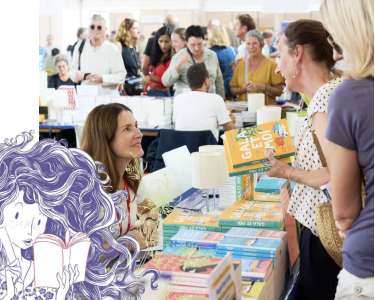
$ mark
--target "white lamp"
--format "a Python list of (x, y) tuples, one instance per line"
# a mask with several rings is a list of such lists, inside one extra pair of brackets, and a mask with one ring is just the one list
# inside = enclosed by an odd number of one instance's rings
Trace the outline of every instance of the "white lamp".
[[(205, 151), (201, 152), (195, 152), (191, 154), (192, 168), (192, 186), (199, 189), (214, 189), (223, 185), (226, 181), (228, 175), (225, 165), (223, 154), (225, 154), (220, 151)], [(216, 207), (216, 201), (214, 196), (213, 201), (213, 211)], [(210, 210), (208, 206), (209, 206), (208, 197), (207, 198), (207, 210)], [(215, 195), (215, 191), (213, 194)]]
[(262, 93), (248, 93), (247, 97), (248, 101), (248, 112), (251, 113), (256, 113), (258, 109), (259, 109), (265, 106), (265, 95)]
[(281, 119), (281, 107), (275, 106), (265, 106), (262, 108), (257, 110), (257, 125), (270, 122), (277, 121)]

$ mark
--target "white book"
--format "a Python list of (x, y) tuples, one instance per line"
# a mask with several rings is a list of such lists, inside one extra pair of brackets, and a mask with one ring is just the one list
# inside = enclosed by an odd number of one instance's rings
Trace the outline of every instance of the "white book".
[(62, 276), (64, 268), (70, 265), (74, 269), (76, 264), (78, 268), (79, 274), (74, 283), (84, 281), (85, 279), (85, 274), (87, 258), (91, 243), (89, 237), (83, 233), (77, 233), (70, 237), (70, 240), (65, 242), (55, 235), (47, 234), (39, 235), (36, 239), (33, 246), (34, 254), (34, 279), (35, 287), (45, 287), (58, 288), (59, 284), (57, 278), (58, 273)]

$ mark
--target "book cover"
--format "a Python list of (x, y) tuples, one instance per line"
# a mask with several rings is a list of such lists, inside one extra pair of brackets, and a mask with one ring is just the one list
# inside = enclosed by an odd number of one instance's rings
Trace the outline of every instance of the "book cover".
[(66, 267), (70, 264), (73, 268), (76, 264), (78, 267), (79, 275), (75, 282), (79, 282), (84, 281), (85, 278), (86, 262), (91, 242), (88, 236), (83, 233), (77, 233), (70, 237), (67, 235), (65, 242), (55, 235), (45, 234), (39, 235), (35, 240), (33, 245), (34, 265), (34, 269), (35, 277), (34, 281), (35, 287), (45, 287), (58, 288), (59, 285), (56, 276), (58, 272), (62, 276), (64, 267)]
[(223, 227), (245, 227), (268, 228), (281, 228), (283, 223), (283, 216), (282, 205), (278, 203), (271, 202), (249, 201), (238, 201), (223, 211), (219, 216), (219, 225)]
[[(271, 166), (266, 162), (256, 163), (239, 167), (233, 167), (233, 164), (229, 157), (230, 150), (227, 149), (231, 146), (229, 146), (229, 143), (224, 142), (224, 149), (225, 153), (227, 170), (230, 177), (251, 174), (249, 175), (265, 172), (271, 169)], [(290, 157), (283, 157), (279, 159), (288, 164), (292, 164), (292, 158)]]
[(207, 293), (197, 294), (192, 294), (191, 290), (190, 292), (186, 293), (171, 292), (167, 294), (166, 300), (209, 300), (208, 295)]
[(272, 193), (280, 193), (283, 186), (284, 186), (288, 183), (287, 179), (270, 177), (266, 175), (262, 175), (256, 183), (255, 186), (255, 192)]
[(263, 282), (255, 281), (257, 282), (243, 282), (242, 285), (242, 296), (247, 300), (257, 300), (260, 296), (264, 287), (265, 283)]
[(203, 256), (214, 257), (215, 255), (215, 250), (213, 249), (200, 249), (196, 248), (180, 247), (179, 248), (173, 247), (166, 247), (163, 251), (163, 253), (168, 254), (176, 255), (181, 256)]
[(242, 277), (251, 278), (254, 280), (263, 280), (267, 278), (271, 272), (272, 268), (272, 259), (241, 259), (241, 275)]
[(196, 247), (211, 247), (215, 248), (217, 243), (224, 237), (224, 233), (207, 231), (203, 231), (187, 229), (181, 229), (171, 238), (170, 243), (171, 246)]
[(275, 153), (275, 157), (279, 158), (292, 156), (295, 152), (295, 148), (289, 132), (286, 119), (279, 120), (281, 121), (267, 123), (254, 127), (250, 127), (225, 131), (225, 142), (227, 146), (228, 163), (234, 168), (262, 163), (267, 161), (266, 154), (266, 148), (273, 148)]
[(167, 216), (163, 221), (163, 226), (169, 228), (173, 227), (178, 228), (181, 226), (195, 226), (199, 227), (206, 228), (211, 231), (220, 231), (218, 221), (216, 217), (212, 215), (198, 213), (194, 213), (183, 211), (178, 209), (174, 209), (172, 213)]
[(283, 231), (275, 230), (264, 229), (254, 228), (238, 227), (234, 227), (229, 230), (229, 231), (225, 233), (225, 236), (239, 237), (256, 238), (280, 239), (284, 238), (287, 232)]
[(247, 252), (245, 251), (260, 253), (274, 254), (277, 250), (281, 244), (281, 240), (277, 239), (260, 238), (252, 238), (240, 237), (226, 236), (221, 240), (217, 243), (217, 249), (229, 250), (234, 251), (232, 250)]

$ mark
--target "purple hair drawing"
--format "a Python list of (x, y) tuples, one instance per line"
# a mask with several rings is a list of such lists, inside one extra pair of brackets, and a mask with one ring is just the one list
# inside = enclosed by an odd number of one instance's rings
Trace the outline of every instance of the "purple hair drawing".
[[(145, 290), (146, 284), (150, 284), (152, 289), (156, 289), (159, 276), (158, 270), (149, 269), (135, 275), (136, 260), (140, 250), (137, 241), (127, 235), (114, 239), (116, 213), (121, 213), (119, 208), (126, 191), (109, 194), (103, 189), (106, 183), (98, 174), (98, 165), (84, 152), (78, 149), (68, 148), (63, 144), (54, 140), (46, 139), (32, 144), (33, 132), (25, 132), (0, 144), (0, 299), (140, 299)], [(38, 268), (36, 241), (40, 236), (51, 237), (57, 240), (67, 241), (67, 237), (80, 233), (89, 239), (89, 245), (86, 257), (81, 257), (85, 262), (82, 280), (77, 280), (79, 273), (77, 265), (62, 266), (62, 272), (56, 274), (57, 286), (37, 286), (35, 282)]]

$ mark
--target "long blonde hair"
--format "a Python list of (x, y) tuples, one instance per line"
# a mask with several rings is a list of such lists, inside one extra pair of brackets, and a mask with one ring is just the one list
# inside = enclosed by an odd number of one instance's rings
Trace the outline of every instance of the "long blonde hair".
[(224, 27), (222, 26), (213, 25), (209, 31), (209, 34), (208, 43), (210, 47), (217, 46), (230, 46), (230, 43), (228, 35)]
[[(102, 163), (106, 169), (110, 179), (112, 188), (111, 191), (117, 190), (121, 179), (116, 169), (116, 157), (111, 147), (111, 144), (114, 138), (117, 127), (117, 119), (119, 114), (123, 111), (131, 111), (127, 106), (117, 103), (109, 103), (111, 104), (100, 105), (96, 107), (89, 113), (84, 126), (80, 143), (81, 145), (81, 149), (90, 155), (94, 160)], [(141, 176), (139, 162), (137, 159), (133, 159), (129, 164), (123, 176), (125, 180), (133, 191), (136, 192), (138, 188)]]
[(122, 47), (127, 47), (125, 48), (133, 47), (133, 42), (130, 34), (130, 30), (137, 21), (133, 19), (129, 18), (125, 18), (120, 24), (114, 40), (120, 43)]
[(356, 79), (361, 79), (374, 75), (373, 57), (374, 53), (373, 11), (374, 7), (373, 0), (358, 0), (354, 1), (342, 0), (324, 0), (320, 8), (323, 22), (337, 44), (342, 48), (344, 60), (347, 66), (344, 73), (351, 78)]

